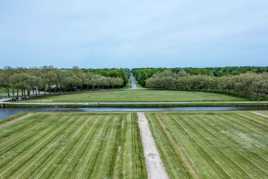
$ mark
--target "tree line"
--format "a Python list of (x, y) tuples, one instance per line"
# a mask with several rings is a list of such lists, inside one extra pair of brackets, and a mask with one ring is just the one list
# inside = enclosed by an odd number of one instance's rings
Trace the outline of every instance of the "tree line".
[(145, 85), (147, 88), (162, 89), (176, 90), (187, 91), (195, 91), (214, 92), (228, 94), (243, 97), (254, 100), (268, 100), (268, 72), (258, 73), (249, 72), (245, 73), (242, 73), (238, 75), (228, 75), (219, 77), (208, 75), (198, 74), (200, 75), (191, 75), (184, 70), (181, 70), (177, 72), (174, 72), (170, 70), (165, 70), (155, 74), (150, 78), (145, 81)]
[(175, 73), (177, 73), (182, 70), (183, 70), (188, 73), (186, 74), (193, 75), (204, 75), (216, 77), (220, 77), (230, 75), (237, 75), (250, 72), (255, 73), (259, 73), (268, 72), (268, 67), (256, 67), (246, 66), (238, 67), (240, 66), (236, 66), (232, 67), (220, 67), (200, 68), (194, 68), (190, 67), (184, 68), (137, 68), (132, 70), (135, 77), (140, 85), (145, 86), (145, 81), (150, 78), (155, 74), (162, 72), (166, 70), (169, 70)]
[(8, 67), (0, 70), (0, 87), (5, 88), (7, 92), (7, 96), (16, 99), (22, 98), (24, 99), (34, 95), (35, 96), (47, 94), (63, 93), (69, 91), (76, 91), (94, 89), (123, 88), (127, 83), (129, 72), (124, 69), (80, 69), (77, 67), (70, 69), (60, 69), (52, 67), (32, 68), (12, 68)]

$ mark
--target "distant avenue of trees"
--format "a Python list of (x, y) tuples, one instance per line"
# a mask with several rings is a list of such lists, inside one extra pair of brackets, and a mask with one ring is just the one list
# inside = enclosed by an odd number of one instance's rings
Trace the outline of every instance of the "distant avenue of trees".
[(22, 98), (24, 99), (34, 95), (37, 96), (43, 94), (49, 94), (60, 93), (68, 91), (75, 91), (91, 89), (98, 89), (119, 88), (124, 87), (128, 82), (129, 70), (125, 69), (80, 69), (77, 67), (70, 69), (58, 69), (53, 67), (31, 68), (10, 68), (0, 69), (0, 87), (6, 89), (8, 97), (15, 99)]
[(196, 74), (192, 75), (188, 73), (184, 70), (176, 71), (169, 70), (165, 70), (155, 74), (151, 77), (144, 81), (147, 88), (162, 89), (178, 90), (185, 91), (196, 91), (215, 92), (229, 94), (256, 100), (268, 100), (268, 72), (258, 73), (250, 71), (251, 72), (241, 73), (237, 75), (229, 74), (219, 76), (204, 74)]
[(257, 100), (268, 100), (268, 67), (233, 67), (211, 68), (138, 68), (131, 71), (128, 69), (88, 69), (75, 67), (71, 69), (60, 69), (48, 66), (40, 68), (12, 68), (8, 67), (0, 70), (0, 88), (2, 94), (3, 88), (7, 92), (7, 96), (14, 99), (26, 99), (32, 96), (36, 96), (48, 94), (56, 94), (71, 91), (75, 91), (101, 89), (120, 88), (125, 87), (128, 83), (129, 76), (131, 72), (133, 73), (140, 85), (148, 88), (193, 91), (205, 91), (229, 94)]

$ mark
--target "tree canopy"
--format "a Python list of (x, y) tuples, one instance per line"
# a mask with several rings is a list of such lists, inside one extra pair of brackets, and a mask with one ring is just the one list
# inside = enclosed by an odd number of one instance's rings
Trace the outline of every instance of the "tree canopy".
[(70, 91), (75, 91), (89, 89), (96, 89), (119, 88), (124, 87), (128, 82), (128, 76), (129, 71), (122, 69), (80, 69), (76, 67), (71, 69), (59, 69), (52, 67), (44, 67), (40, 68), (7, 68), (0, 70), (0, 87), (7, 89), (8, 97), (19, 98), (19, 97), (26, 98), (32, 95), (40, 95), (41, 91), (43, 94), (52, 93), (56, 93)]

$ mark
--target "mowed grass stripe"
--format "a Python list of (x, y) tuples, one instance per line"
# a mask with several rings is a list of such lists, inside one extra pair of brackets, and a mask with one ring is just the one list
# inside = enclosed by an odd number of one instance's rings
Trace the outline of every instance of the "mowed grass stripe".
[(54, 176), (59, 172), (62, 167), (64, 160), (68, 155), (69, 153), (75, 146), (79, 140), (79, 139), (83, 133), (82, 130), (87, 126), (83, 125), (88, 121), (84, 120), (81, 119), (83, 119), (82, 116), (78, 116), (75, 120), (79, 120), (82, 121), (78, 124), (76, 124), (72, 125), (77, 127), (75, 129), (72, 133), (72, 135), (67, 138), (63, 138), (63, 143), (65, 142), (64, 140), (66, 140), (66, 143), (62, 152), (56, 157), (54, 157), (55, 159), (52, 165), (48, 166), (49, 167), (44, 169), (46, 169), (42, 175), (40, 175), (40, 178), (55, 178)]
[[(39, 130), (38, 136), (33, 134), (30, 139), (30, 140), (28, 139), (22, 142), (14, 144), (15, 145), (14, 149), (8, 146), (6, 147), (10, 149), (1, 155), (2, 159), (0, 163), (0, 169), (4, 166), (8, 165), (9, 162), (13, 162), (13, 160), (16, 160), (16, 157), (21, 155), (22, 154), (30, 148), (36, 144), (36, 142), (38, 142), (49, 133), (56, 129), (58, 127), (53, 125), (49, 126), (49, 122), (48, 124), (44, 126), (43, 130)], [(12, 146), (13, 147), (13, 143)]]
[[(13, 125), (6, 127), (2, 128), (1, 130), (0, 137), (1, 141), (8, 140), (8, 141), (11, 140), (7, 137), (13, 136), (18, 133), (25, 130), (25, 128), (29, 128), (27, 127), (32, 126), (36, 123), (38, 123), (37, 119), (36, 121), (35, 118), (37, 116), (33, 115), (28, 118), (24, 120), (21, 120), (16, 123), (13, 124)], [(13, 132), (16, 131), (16, 133)], [(41, 116), (40, 117), (41, 119)]]
[[(24, 129), (25, 133), (31, 133), (32, 137), (24, 138), (25, 140), (19, 142), (12, 150), (20, 151), (16, 155), (12, 155), (5, 161), (0, 169), (0, 176), (4, 178), (84, 178), (121, 178), (140, 179), (147, 178), (144, 156), (141, 144), (140, 136), (136, 119), (136, 116), (130, 113), (72, 113), (36, 113), (36, 119), (32, 121), (39, 120), (34, 126), (30, 125)], [(9, 150), (0, 155), (1, 160), (9, 152)], [(15, 130), (13, 135), (18, 135)], [(15, 137), (9, 136), (15, 140)], [(117, 165), (118, 158), (120, 159), (118, 164)], [(27, 122), (27, 118), (23, 121)]]
[[(165, 167), (168, 171), (169, 177), (172, 178), (194, 178), (194, 177), (190, 175), (197, 175), (195, 174), (191, 174), (190, 170), (189, 172), (189, 167), (185, 163), (189, 162), (191, 166), (192, 164), (193, 166), (192, 162), (185, 154), (184, 146), (177, 143), (175, 138), (169, 133), (169, 128), (168, 130), (166, 126), (161, 125), (159, 121), (163, 119), (164, 120), (168, 120), (164, 118), (164, 117), (158, 120), (158, 119), (155, 114), (148, 114), (149, 117), (146, 118), (149, 120), (150, 127), (154, 138), (162, 159), (166, 159), (167, 160), (162, 160), (165, 165)], [(172, 163), (167, 161), (171, 160), (169, 161), (175, 161)], [(196, 170), (192, 172), (196, 173)], [(198, 176), (195, 178), (199, 178)]]
[(83, 174), (81, 175), (85, 177), (81, 177), (83, 178), (90, 178), (90, 177), (92, 174), (96, 165), (101, 152), (103, 149), (104, 144), (105, 146), (105, 140), (102, 140), (106, 137), (109, 130), (109, 128), (111, 124), (111, 116), (106, 116), (103, 120), (102, 118), (104, 124), (102, 124), (101, 133), (98, 134), (94, 140), (96, 143), (96, 148), (95, 148), (92, 150), (90, 150), (90, 154), (89, 157), (90, 157), (87, 164), (86, 169), (85, 169)]
[[(21, 131), (16, 132), (18, 131), (16, 130), (12, 131), (12, 135), (8, 135), (10, 136), (6, 139), (5, 140), (1, 140), (0, 147), (0, 155), (1, 155), (7, 151), (12, 151), (13, 148), (19, 146), (19, 147), (23, 146), (21, 144), (25, 145), (27, 144), (24, 144), (32, 140), (30, 139), (36, 136), (34, 135), (36, 132), (37, 131), (41, 131), (47, 129), (47, 127), (51, 125), (52, 124), (42, 120), (45, 116), (42, 116), (42, 117), (43, 118), (32, 121), (32, 122), (29, 127)], [(48, 118), (45, 119), (48, 120)]]
[[(95, 130), (98, 123), (99, 122), (101, 121), (99, 117), (98, 117), (91, 118), (86, 119), (88, 120), (87, 124), (88, 129), (85, 133), (82, 140), (80, 140), (79, 145), (78, 143), (75, 149), (68, 158), (64, 164), (63, 168), (61, 171), (62, 173), (62, 178), (72, 178), (73, 176), (77, 171), (77, 167), (79, 167), (79, 163), (83, 158), (86, 152), (86, 150), (90, 144), (91, 140), (91, 136), (94, 136), (96, 130)], [(61, 176), (59, 177), (60, 179), (61, 177)]]
[[(260, 125), (264, 122), (265, 118), (259, 117), (254, 118), (254, 114), (246, 112), (211, 112), (207, 113), (203, 112), (198, 113), (194, 112), (185, 112), (183, 113), (150, 113), (148, 116), (152, 130), (161, 153), (167, 149), (165, 148), (175, 148), (175, 150), (181, 146), (185, 149), (184, 152), (179, 153), (174, 153), (179, 156), (183, 153), (191, 162), (192, 166), (197, 172), (200, 178), (253, 178), (268, 178), (268, 164), (267, 155), (268, 151), (267, 142), (267, 126), (263, 124), (260, 129)], [(170, 166), (176, 166), (180, 169), (182, 161), (176, 160), (175, 157), (171, 158), (161, 154), (161, 158), (168, 169), (167, 170), (171, 178), (182, 178), (175, 174), (177, 173), (171, 171)], [(159, 134), (154, 134), (157, 133), (164, 133), (167, 135), (161, 138)]]
[(246, 111), (242, 111), (244, 112), (239, 112), (239, 114), (245, 115), (246, 118), (250, 118), (258, 123), (262, 123), (261, 124), (266, 126), (266, 128), (267, 126), (268, 128), (267, 119), (268, 116), (264, 115), (259, 115), (264, 113), (262, 112), (258, 112)]
[[(205, 147), (212, 149), (209, 151), (212, 156), (214, 152), (215, 154), (213, 157), (214, 159), (219, 161), (220, 162), (224, 159), (228, 159), (232, 162), (235, 163), (238, 168), (240, 168), (249, 176), (254, 178), (255, 177), (266, 176), (267, 174), (266, 172), (253, 163), (240, 152), (240, 150), (234, 150), (234, 148), (229, 144), (227, 148), (223, 147), (217, 147), (217, 143), (218, 137), (214, 135), (211, 135), (211, 133), (204, 133), (206, 132), (201, 130), (200, 126), (195, 125), (192, 120), (188, 124), (185, 118), (189, 120), (198, 116), (193, 116), (190, 115), (186, 117), (185, 116), (181, 117), (182, 120), (176, 120), (181, 122), (185, 122), (186, 124), (192, 132), (190, 133), (195, 135), (196, 139), (200, 138), (199, 139), (198, 141), (204, 141), (204, 142), (202, 146), (207, 146)], [(230, 162), (226, 163), (221, 163), (221, 166), (227, 168), (226, 171), (229, 171), (233, 169), (229, 167)], [(225, 141), (226, 140), (220, 140), (223, 145)], [(216, 139), (210, 142), (209, 138)], [(212, 115), (208, 115), (205, 117), (209, 117)], [(217, 115), (216, 117), (213, 118), (217, 118)]]
[(249, 112), (241, 112), (236, 114), (239, 115), (244, 118), (243, 119), (249, 123), (253, 126), (256, 126), (256, 128), (261, 129), (265, 132), (268, 133), (268, 126), (267, 121), (264, 117), (254, 114), (253, 114)]
[[(24, 142), (29, 138), (33, 137), (33, 133), (37, 132), (33, 130), (42, 130), (44, 127), (41, 123), (36, 121), (32, 121), (27, 128), (27, 132), (24, 127), (22, 130), (17, 131), (16, 129), (11, 131), (9, 131), (9, 134), (1, 136), (0, 151), (0, 155), (6, 152), (6, 151), (10, 151), (13, 147), (19, 146), (17, 145)], [(3, 133), (5, 133), (5, 131), (1, 131), (1, 135)]]
[(226, 135), (229, 135), (235, 140), (242, 146), (250, 146), (255, 153), (258, 153), (259, 156), (265, 160), (268, 161), (268, 149), (267, 151), (268, 146), (267, 135), (262, 134), (255, 130), (252, 130), (252, 127), (248, 125), (243, 125), (246, 123), (242, 122), (236, 122), (242, 117), (240, 116), (236, 117), (228, 118), (228, 120), (222, 120), (225, 118), (218, 118), (224, 123), (228, 126), (228, 132), (226, 132)]
[(75, 121), (68, 130), (65, 131), (63, 135), (59, 138), (55, 146), (49, 150), (51, 152), (49, 156), (43, 161), (42, 161), (37, 169), (35, 169), (33, 173), (30, 174), (29, 178), (40, 178), (46, 173), (50, 174), (55, 168), (55, 163), (57, 162), (58, 158), (58, 156), (62, 155), (66, 147), (65, 143), (71, 136), (75, 135), (77, 130), (80, 125), (81, 127), (82, 120), (79, 120), (79, 117), (75, 116), (71, 117), (70, 115), (69, 120), (70, 120), (74, 119)]
[(78, 171), (76, 173), (77, 178), (87, 178), (91, 171), (94, 166), (98, 153), (104, 141), (102, 140), (100, 140), (103, 136), (109, 124), (109, 121), (106, 121), (110, 119), (110, 117), (106, 116), (102, 117), (104, 118), (98, 119), (102, 122), (96, 126), (96, 132), (93, 136), (92, 135), (90, 148), (87, 149), (87, 151), (86, 155), (82, 161), (80, 163)]
[[(214, 148), (219, 151), (220, 150), (223, 154), (225, 148), (229, 148), (229, 146), (226, 140), (226, 136), (221, 135), (221, 132), (219, 135), (215, 134), (223, 129), (221, 128), (219, 129), (214, 131), (209, 128), (210, 127), (214, 128), (214, 125), (209, 126), (211, 122), (212, 118), (216, 120), (218, 118), (214, 116), (210, 119), (208, 115), (206, 116), (200, 115), (196, 115), (193, 117), (191, 117), (191, 120), (189, 120), (191, 127), (195, 128), (196, 131), (198, 131), (203, 134), (205, 139), (211, 143), (207, 145), (211, 145), (213, 151), (213, 147)], [(231, 176), (235, 176), (238, 178), (243, 177), (243, 176), (246, 171), (245, 171), (239, 167), (235, 162), (230, 159), (230, 157), (226, 157), (226, 154), (222, 155), (220, 154), (214, 159), (218, 159), (218, 161), (225, 170)], [(226, 162), (225, 158), (229, 158), (231, 162)], [(209, 123), (204, 122), (205, 119), (209, 120), (207, 122)], [(230, 144), (233, 145), (233, 143)]]
[(67, 170), (67, 169), (70, 165), (72, 161), (71, 157), (75, 158), (74, 159), (78, 157), (76, 153), (77, 152), (81, 150), (82, 146), (83, 145), (85, 144), (84, 139), (85, 141), (85, 137), (87, 137), (87, 134), (85, 133), (89, 133), (89, 129), (88, 131), (86, 124), (87, 125), (89, 121), (90, 123), (94, 120), (89, 120), (91, 119), (87, 120), (86, 119), (87, 123), (83, 125), (85, 125), (85, 127), (81, 130), (79, 138), (78, 138), (74, 148), (69, 152), (68, 153), (64, 159), (63, 161), (62, 159), (62, 164), (59, 169), (55, 170), (56, 171), (54, 175), (52, 175), (52, 178), (69, 178), (72, 171), (72, 168), (69, 169), (71, 170)]
[[(260, 155), (253, 150), (251, 150), (247, 147), (239, 143), (230, 136), (231, 135), (226, 133), (230, 130), (230, 126), (227, 126), (217, 121), (217, 118), (214, 118), (210, 116), (209, 115), (206, 119), (200, 117), (194, 119), (197, 124), (200, 128), (216, 138), (218, 140), (214, 140), (214, 142), (218, 144), (215, 144), (220, 147), (232, 146), (234, 150), (238, 148), (240, 148), (241, 149), (237, 151), (241, 153), (241, 155), (242, 155), (247, 157), (252, 163), (257, 165), (258, 167), (262, 168), (263, 171), (268, 171), (268, 162)], [(218, 141), (223, 141), (225, 142), (218, 143)], [(227, 132), (222, 132), (220, 131), (224, 130)], [(254, 146), (254, 148), (256, 147), (258, 146)], [(225, 119), (228, 120), (228, 118)], [(205, 122), (206, 126), (204, 124)]]
[[(257, 146), (265, 148), (268, 147), (268, 142), (265, 136), (267, 136), (268, 134), (267, 134), (262, 130), (254, 126), (253, 126), (245, 121), (241, 115), (239, 115), (233, 114), (236, 115), (232, 118), (227, 119), (229, 120), (224, 120), (225, 123), (228, 123), (228, 125), (234, 127), (234, 131), (229, 131), (231, 132), (240, 131), (241, 133), (245, 133), (252, 138), (256, 140), (254, 140), (256, 142)], [(218, 116), (222, 116), (224, 119), (224, 116), (220, 115)], [(220, 119), (222, 119), (221, 117)]]
[[(112, 175), (112, 170), (113, 166), (110, 164), (113, 164), (112, 160), (114, 157), (115, 152), (114, 147), (115, 149), (116, 142), (112, 143), (114, 144), (109, 144), (108, 140), (109, 141), (114, 141), (116, 140), (117, 132), (118, 131), (117, 128), (118, 124), (120, 124), (120, 119), (116, 118), (112, 118), (110, 124), (111, 122), (109, 129), (104, 137), (101, 139), (99, 140), (103, 140), (105, 141), (104, 144), (100, 150), (99, 156), (96, 162), (91, 174), (90, 175), (91, 178), (107, 178)], [(103, 172), (98, 172), (101, 171)]]
[(81, 178), (80, 175), (82, 173), (81, 166), (83, 166), (85, 162), (84, 162), (88, 152), (92, 146), (92, 142), (97, 133), (97, 131), (102, 123), (102, 119), (99, 117), (97, 117), (97, 120), (95, 120), (90, 129), (90, 132), (88, 134), (86, 144), (84, 145), (81, 153), (80, 156), (77, 157), (75, 162), (70, 162), (69, 168), (73, 170), (72, 171), (69, 176), (72, 178), (76, 179), (77, 178)]
[[(197, 175), (201, 178), (208, 178), (206, 177), (214, 178), (218, 178), (222, 175), (228, 178), (228, 174), (227, 176), (224, 171), (223, 171), (216, 165), (214, 165), (214, 161), (213, 160), (202, 147), (200, 147), (192, 137), (188, 135), (188, 133), (181, 126), (177, 124), (175, 120), (174, 120), (168, 116), (166, 116), (167, 120), (165, 120), (165, 124), (168, 128), (173, 129), (169, 131), (174, 137), (175, 140), (177, 144), (183, 143), (184, 147), (184, 151), (183, 153), (188, 159), (191, 163), (193, 170), (195, 170)], [(217, 170), (219, 170), (219, 173), (217, 173)]]
[[(29, 160), (43, 149), (44, 145), (45, 146), (52, 141), (55, 137), (56, 136), (61, 133), (69, 127), (70, 127), (70, 123), (65, 123), (60, 126), (55, 127), (55, 130), (52, 126), (53, 131), (51, 130), (46, 131), (45, 136), (43, 133), (42, 136), (41, 141), (40, 139), (39, 143), (35, 143), (35, 145), (31, 146), (31, 148), (25, 153), (23, 153), (16, 158), (15, 157), (16, 162), (14, 162), (11, 164), (7, 165), (1, 169), (1, 171), (0, 175), (4, 177), (4, 178), (8, 178), (13, 173), (17, 170)], [(71, 122), (73, 122), (72, 120)]]
[(140, 133), (138, 125), (137, 116), (138, 115), (133, 113), (130, 115), (128, 115), (126, 119), (127, 119), (125, 135), (123, 158), (123, 164), (122, 162), (124, 172), (122, 174), (124, 179), (125, 178), (137, 178), (136, 173), (137, 173), (141, 174), (137, 177), (142, 178), (147, 178), (147, 175), (145, 167), (145, 162), (143, 153), (143, 149), (141, 141), (137, 139), (140, 139)]
[[(132, 177), (133, 179), (136, 173), (140, 173), (141, 174), (140, 178), (147, 178), (147, 174), (146, 169), (142, 166), (145, 166), (145, 162), (143, 152), (144, 152), (143, 149), (142, 143), (138, 140), (136, 139), (141, 139), (140, 128), (139, 130), (138, 122), (138, 118), (137, 113), (131, 113), (131, 117), (129, 114), (128, 118), (130, 118), (130, 124), (132, 127), (132, 143), (130, 148), (133, 149), (132, 155), (133, 167), (134, 170), (132, 171), (133, 177)], [(124, 178), (128, 178), (127, 176)]]
[(113, 178), (123, 178), (123, 155), (124, 149), (125, 133), (126, 129), (127, 119), (123, 120), (121, 120), (120, 127), (120, 131), (117, 137), (117, 141), (116, 158), (114, 159), (113, 166), (114, 164), (113, 171)]
[[(125, 133), (126, 137), (126, 140), (124, 142), (125, 146), (124, 146), (123, 163), (123, 169), (125, 169), (126, 173), (123, 173), (123, 177), (128, 178), (133, 178), (133, 172), (135, 168), (134, 168), (132, 159), (133, 145), (132, 135), (133, 131), (132, 125), (132, 119), (129, 115), (127, 118), (127, 125)], [(127, 162), (130, 161), (132, 162)]]
[(230, 178), (229, 174), (221, 167), (221, 164), (223, 164), (223, 161), (222, 163), (218, 163), (217, 156), (220, 152), (216, 150), (212, 150), (207, 143), (206, 144), (202, 137), (203, 136), (199, 136), (199, 140), (196, 135), (194, 135), (193, 131), (191, 131), (188, 126), (182, 123), (182, 118), (184, 116), (179, 116), (180, 118), (173, 118), (173, 116), (169, 118), (172, 119), (173, 125), (177, 127), (177, 130), (181, 130), (184, 134), (184, 135), (191, 143), (195, 145), (198, 152), (200, 156), (204, 159), (207, 164), (208, 168), (210, 172), (206, 172), (202, 170), (199, 170), (199, 172), (203, 177), (224, 178)]
[[(55, 148), (61, 145), (60, 143), (62, 139), (63, 134), (60, 135), (56, 136), (55, 137), (55, 138), (40, 151), (37, 155), (27, 162), (28, 164), (25, 165), (14, 173), (12, 176), (12, 177), (17, 178), (21, 177), (26, 178), (30, 178), (30, 177), (34, 172), (35, 170), (44, 165), (47, 160), (49, 160), (50, 156), (52, 156), (54, 152), (58, 151), (56, 150), (51, 150), (51, 148)], [(81, 120), (77, 119), (73, 120), (74, 123), (70, 124), (71, 127), (65, 130), (65, 134), (66, 133), (69, 135), (67, 137), (75, 132), (76, 128), (74, 127), (76, 123), (80, 123), (77, 125), (80, 125)], [(69, 116), (69, 119), (64, 119), (67, 120), (71, 120), (72, 118), (73, 117)]]

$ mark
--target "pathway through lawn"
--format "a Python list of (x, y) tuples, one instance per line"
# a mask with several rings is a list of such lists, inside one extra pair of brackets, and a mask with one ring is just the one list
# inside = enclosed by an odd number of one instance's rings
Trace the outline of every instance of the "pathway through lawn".
[(138, 115), (138, 122), (141, 134), (141, 137), (143, 145), (144, 153), (146, 161), (148, 176), (151, 179), (168, 179), (168, 176), (166, 172), (163, 164), (160, 158), (160, 156), (155, 143), (154, 140), (154, 139), (150, 130), (148, 122), (143, 112), (139, 112)]

